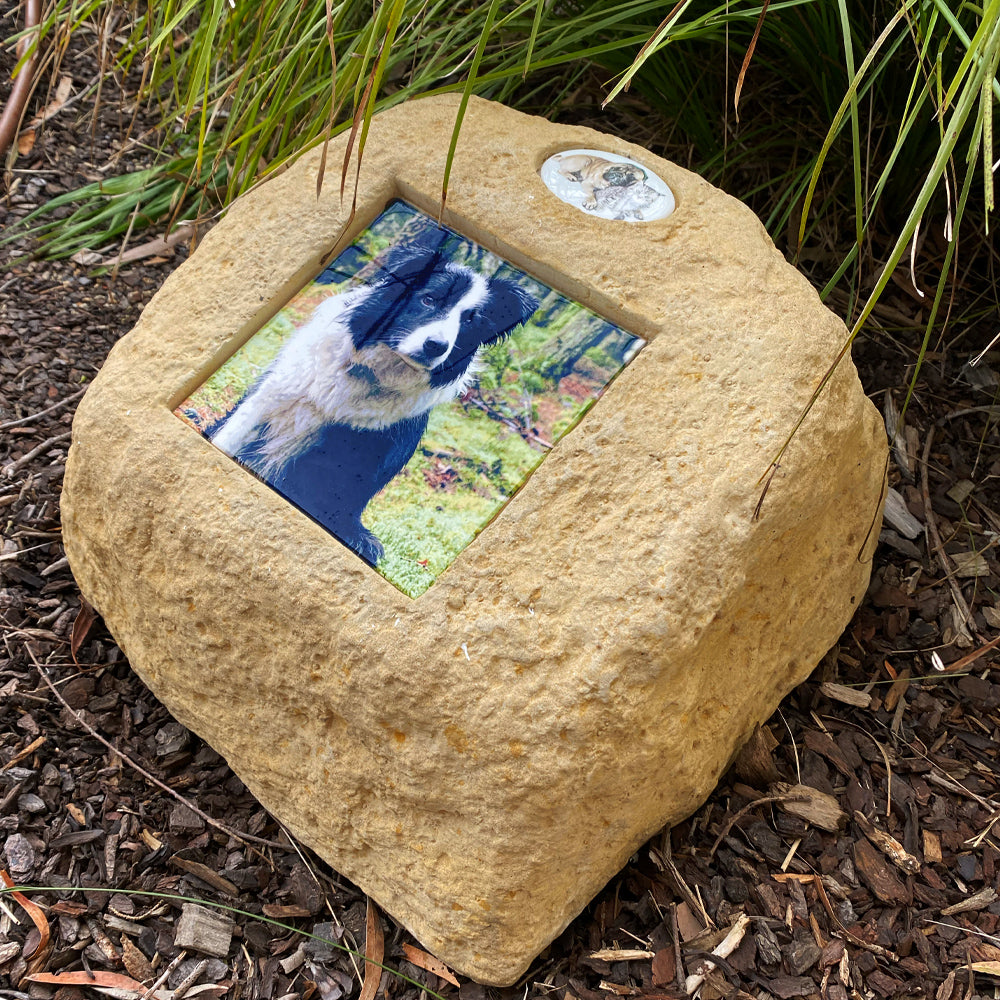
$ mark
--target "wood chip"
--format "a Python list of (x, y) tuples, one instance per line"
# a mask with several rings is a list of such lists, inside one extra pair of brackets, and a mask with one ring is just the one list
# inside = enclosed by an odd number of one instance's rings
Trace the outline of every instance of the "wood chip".
[(905, 886), (880, 853), (866, 840), (859, 840), (854, 845), (853, 853), (857, 872), (879, 900), (885, 903), (896, 904), (906, 904), (910, 902), (910, 896)]
[(619, 996), (638, 996), (642, 995), (642, 990), (634, 986), (606, 981), (601, 981), (599, 985), (600, 989)]
[(945, 494), (956, 503), (961, 504), (971, 495), (975, 488), (975, 483), (967, 479), (962, 479), (955, 483)]
[(225, 958), (229, 951), (233, 930), (233, 921), (225, 914), (193, 903), (184, 903), (175, 931), (174, 942), (179, 949), (188, 949), (219, 958)]
[(926, 829), (922, 829), (923, 850), (925, 861), (929, 863), (939, 863), (943, 861), (942, 851), (940, 837), (935, 833)]
[(811, 977), (803, 977), (780, 976), (772, 980), (761, 980), (762, 983), (770, 993), (782, 1000), (789, 1000), (796, 997), (804, 997), (816, 994), (816, 984)]
[(973, 972), (977, 972), (989, 975), (993, 977), (1000, 977), (1000, 961), (985, 961), (981, 962), (974, 962), (965, 967), (969, 969)]
[(912, 540), (923, 534), (924, 528), (920, 521), (911, 514), (902, 496), (894, 489), (890, 487), (887, 491), (887, 495), (884, 510), (884, 519), (901, 535), (908, 539)]
[(137, 922), (125, 919), (110, 913), (104, 917), (103, 924), (109, 930), (113, 930), (125, 935), (139, 936), (145, 929), (143, 925)]
[(17, 764), (40, 748), (46, 741), (46, 736), (39, 736), (28, 745), (18, 752), (9, 760), (0, 767), (0, 773)]
[(963, 900), (940, 910), (941, 916), (949, 916), (964, 912), (977, 911), (985, 908), (997, 899), (997, 894), (993, 888), (989, 887)]
[(162, 842), (147, 829), (143, 829), (140, 834), (140, 836), (144, 843), (153, 851), (159, 850), (163, 846)]
[(295, 904), (264, 904), (262, 908), (263, 915), (272, 919), (281, 920), (312, 916), (308, 908)]
[(234, 884), (217, 873), (206, 865), (176, 856), (170, 857), (170, 863), (194, 876), (223, 894), (234, 898), (239, 895), (239, 890)]
[[(751, 919), (745, 914), (741, 914), (736, 921), (728, 930), (723, 940), (712, 950), (712, 954), (720, 958), (726, 958), (736, 950), (742, 941)], [(695, 968), (685, 981), (685, 989), (688, 995), (693, 994), (702, 984), (708, 974), (715, 966), (708, 962), (703, 962)]]
[(706, 930), (705, 926), (696, 916), (689, 905), (684, 902), (677, 904), (676, 910), (677, 924), (681, 939), (686, 942), (697, 938)]
[(955, 564), (955, 575), (961, 578), (970, 578), (985, 577), (990, 575), (990, 569), (985, 557), (981, 553), (969, 551), (965, 552), (954, 553), (951, 557)]
[(834, 833), (841, 829), (847, 820), (847, 814), (843, 811), (834, 797), (807, 785), (799, 784), (793, 785), (783, 782), (777, 782), (770, 787), (773, 794), (790, 797), (786, 800), (777, 802), (778, 807), (789, 814), (804, 820), (821, 829)]
[(300, 945), (291, 955), (283, 959), (279, 960), (279, 964), (286, 975), (290, 975), (302, 965), (306, 958), (306, 952), (304, 946)]
[(850, 779), (856, 775), (856, 769), (847, 758), (843, 751), (829, 734), (809, 729), (804, 732), (803, 737), (806, 747), (823, 756), (845, 777)]
[(652, 981), (654, 986), (666, 986), (674, 983), (677, 973), (676, 959), (673, 947), (665, 947), (656, 952), (652, 961)]
[(734, 763), (735, 770), (740, 779), (755, 788), (763, 788), (780, 777), (772, 755), (779, 743), (769, 729), (758, 724), (748, 740), (740, 750)]
[(820, 686), (820, 692), (832, 699), (855, 707), (868, 708), (872, 699), (870, 694), (859, 689), (852, 688), (832, 682), (823, 682)]
[(108, 965), (116, 965), (119, 960), (118, 952), (114, 944), (95, 919), (87, 917), (85, 921), (90, 932), (93, 942), (103, 955)]
[(912, 875), (917, 873), (921, 866), (917, 858), (909, 854), (897, 840), (887, 833), (878, 830), (860, 811), (855, 810), (853, 818), (869, 841), (877, 848), (895, 865), (906, 874)]

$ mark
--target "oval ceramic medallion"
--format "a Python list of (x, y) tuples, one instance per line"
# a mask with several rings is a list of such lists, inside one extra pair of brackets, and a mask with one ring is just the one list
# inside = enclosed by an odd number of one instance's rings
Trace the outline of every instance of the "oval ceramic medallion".
[(674, 210), (675, 202), (672, 192), (663, 180), (647, 168), (623, 156), (594, 149), (568, 149), (548, 158), (541, 167), (540, 175), (547, 187), (558, 197), (589, 215), (605, 219), (635, 222), (651, 221), (665, 217)]

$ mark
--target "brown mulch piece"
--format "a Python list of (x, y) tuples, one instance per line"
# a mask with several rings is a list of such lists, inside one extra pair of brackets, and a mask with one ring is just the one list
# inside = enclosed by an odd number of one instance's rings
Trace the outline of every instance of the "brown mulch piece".
[[(697, 814), (646, 845), (513, 989), (488, 989), (462, 979), (458, 988), (406, 959), (413, 939), (384, 916), (384, 962), (411, 978), (382, 974), (378, 993), (415, 1000), (425, 988), (459, 1000), (679, 998), (693, 969), (705, 966), (701, 997), (960, 998), (991, 994), (1000, 981), (999, 679), (1000, 652), (987, 646), (1000, 630), (1000, 505), (996, 397), (999, 354), (995, 351), (973, 372), (943, 353), (930, 359), (890, 471), (890, 482), (923, 532), (912, 537), (886, 524), (866, 601), (811, 679), (790, 695)], [(365, 973), (366, 897), (290, 838), (256, 803), (218, 754), (175, 722), (136, 678), (112, 639), (81, 600), (60, 544), (59, 495), (75, 402), (112, 347), (186, 251), (181, 241), (109, 278), (72, 263), (20, 262), (0, 274), (0, 862), (14, 884), (49, 888), (23, 896), (0, 895), (0, 998), (91, 998), (100, 982), (125, 981), (227, 1000), (332, 1000), (359, 994)], [(141, 167), (150, 154), (124, 137), (133, 108), (105, 103), (91, 132), (92, 103), (84, 98), (46, 122), (8, 176), (0, 223), (10, 223), (50, 196), (105, 174)], [(905, 383), (913, 356), (887, 338), (858, 346), (861, 374), (871, 392)], [(724, 959), (710, 954), (743, 913), (752, 919), (738, 948)], [(92, 52), (76, 52), (72, 69), (82, 82), (96, 72)], [(182, 797), (180, 802), (127, 763), (126, 758)], [(2, 55), (0, 81), (9, 79), (9, 54)], [(56, 699), (40, 671), (56, 686), (69, 708)], [(895, 312), (916, 308), (902, 295)]]

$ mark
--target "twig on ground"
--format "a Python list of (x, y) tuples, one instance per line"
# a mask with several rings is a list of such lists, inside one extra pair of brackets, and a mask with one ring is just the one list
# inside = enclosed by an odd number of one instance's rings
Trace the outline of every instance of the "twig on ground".
[(182, 949), (179, 953), (168, 965), (157, 979), (137, 1000), (149, 1000), (156, 992), (167, 980), (170, 975), (181, 963), (186, 958), (187, 954), (186, 950)]
[(468, 402), (484, 412), (492, 418), (504, 424), (520, 435), (526, 441), (536, 443), (547, 450), (552, 448), (553, 444), (535, 433), (515, 420), (505, 415), (495, 408), (490, 406), (482, 399), (475, 397), (471, 397)]
[(880, 957), (886, 958), (894, 962), (898, 962), (898, 957), (891, 951), (875, 943), (868, 943), (847, 929), (837, 916), (829, 900), (822, 882), (822, 877), (818, 874), (813, 876), (813, 882), (820, 900), (830, 920), (838, 928), (838, 932), (845, 937), (848, 941), (856, 946), (867, 950)]
[(675, 887), (695, 915), (699, 914), (705, 927), (713, 931), (718, 928), (709, 915), (700, 899), (695, 895), (687, 884), (669, 855), (651, 847), (649, 853), (651, 859), (658, 868), (668, 874)]
[(26, 553), (49, 547), (54, 542), (58, 542), (59, 538), (53, 538), (52, 541), (43, 543), (14, 551), (0, 554), (0, 562), (16, 561), (22, 555)]
[(936, 520), (930, 500), (928, 463), (935, 430), (933, 424), (928, 430), (921, 459), (921, 492), (924, 508), (924, 519), (931, 537), (931, 547), (947, 577), (955, 604), (963, 617), (965, 626), (970, 629), (975, 629), (971, 611), (953, 576), (954, 570), (946, 553), (937, 529)]
[(53, 445), (70, 437), (72, 431), (67, 431), (49, 438), (14, 462), (4, 467), (2, 471), (5, 477), (9, 479), (13, 477), (14, 473), (37, 457)]
[(712, 858), (725, 837), (736, 823), (751, 810), (761, 805), (794, 801), (806, 801), (805, 796), (784, 794), (780, 795), (765, 796), (750, 802), (727, 820), (708, 853), (708, 857)]
[[(953, 673), (962, 670), (990, 650), (1000, 646), (1000, 636), (997, 637), (974, 650), (964, 657), (946, 666), (944, 670), (945, 673)], [(997, 666), (995, 665), (985, 665), (988, 666)]]
[(926, 780), (936, 784), (943, 788), (968, 798), (976, 802), (992, 812), (996, 807), (996, 803), (991, 802), (952, 779), (933, 770), (926, 772)]
[(46, 674), (29, 645), (25, 647), (40, 677), (63, 707), (81, 727), (145, 779), (184, 805), (211, 826), (240, 841), (253, 843), (284, 851), (289, 850), (289, 845), (283, 844), (247, 833), (234, 830), (217, 821), (166, 784), (160, 781), (108, 741), (91, 726), (72, 708)]
[(681, 950), (680, 937), (677, 913), (677, 903), (671, 903), (671, 928), (674, 951), (675, 965), (675, 981), (678, 988), (683, 989), (684, 985), (684, 969)]
[[(742, 941), (751, 918), (745, 914), (741, 914), (722, 941), (714, 948), (710, 955), (705, 957), (710, 963), (714, 957), (725, 959), (737, 949)], [(685, 981), (685, 990), (688, 995), (693, 994), (703, 983), (710, 970), (703, 961)]]
[(38, 412), (25, 417), (5, 422), (0, 424), (0, 431), (30, 423), (54, 412), (80, 398), (87, 390), (88, 386), (48, 407)]

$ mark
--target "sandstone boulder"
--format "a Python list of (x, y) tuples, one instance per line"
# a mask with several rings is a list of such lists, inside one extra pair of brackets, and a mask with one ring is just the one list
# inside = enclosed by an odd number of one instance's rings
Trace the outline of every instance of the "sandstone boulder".
[[(458, 971), (486, 983), (510, 984), (651, 834), (689, 814), (704, 800), (746, 736), (814, 666), (846, 625), (865, 590), (880, 511), (886, 441), (850, 361), (841, 365), (785, 455), (756, 520), (760, 478), (846, 336), (844, 327), (778, 252), (751, 211), (696, 176), (625, 142), (582, 128), (558, 126), (482, 101), (473, 101), (461, 136), (444, 221), (649, 342), (582, 422), (559, 443), (508, 506), (425, 594), (413, 601), (174, 416), (171, 410), (318, 270), (342, 235), (352, 236), (394, 196), (435, 213), (457, 101), (441, 97), (407, 104), (375, 119), (362, 167), (355, 220), (330, 179), (316, 199), (317, 151), (237, 203), (147, 307), (137, 327), (115, 347), (76, 415), (63, 501), (65, 546), (77, 579), (144, 680), (180, 721), (213, 744), (267, 809)], [(669, 217), (641, 225), (589, 219), (551, 195), (537, 175), (546, 156), (569, 147), (606, 150), (647, 164), (672, 187), (677, 207)]]

